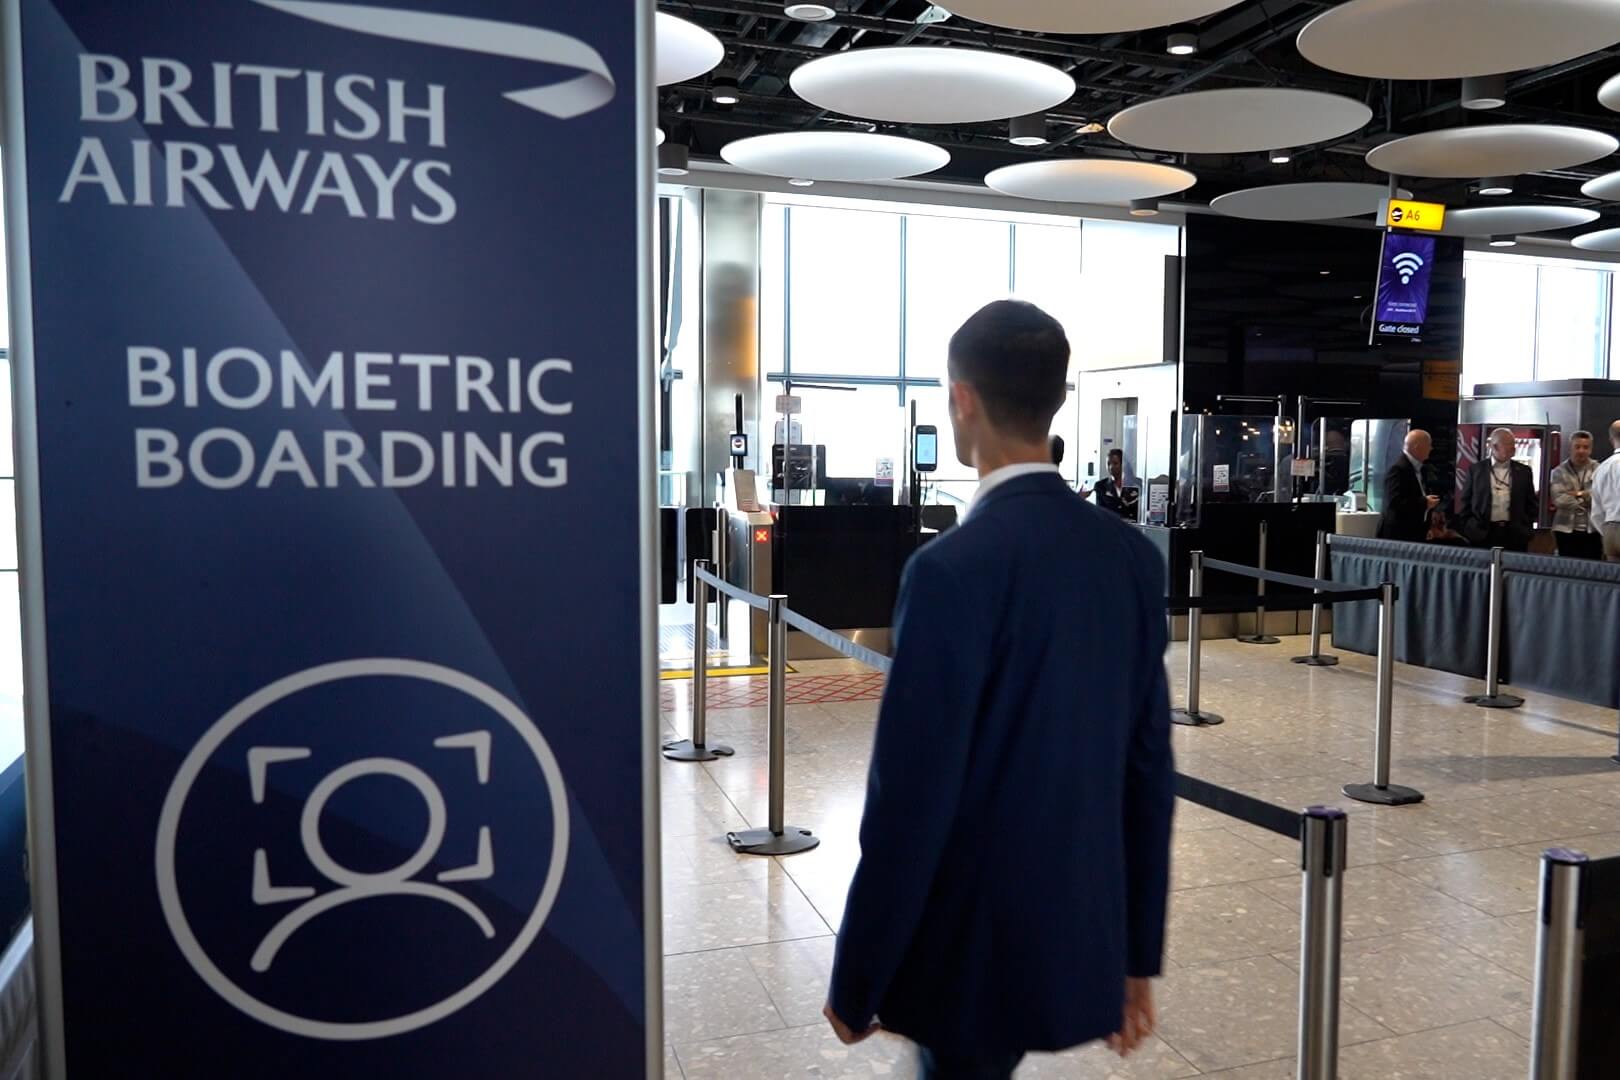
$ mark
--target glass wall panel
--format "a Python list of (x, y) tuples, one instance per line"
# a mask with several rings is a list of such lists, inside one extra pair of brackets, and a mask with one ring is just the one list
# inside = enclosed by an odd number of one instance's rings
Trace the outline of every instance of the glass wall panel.
[(907, 217), (906, 256), (905, 374), (910, 378), (945, 378), (948, 340), (967, 318), (991, 301), (1007, 298), (1011, 290), (1010, 268), (1011, 226), (1003, 222), (937, 217), (911, 216)]
[(1081, 276), (1079, 313), (1074, 322), (1082, 331), (1071, 336), (1077, 366), (1085, 371), (1164, 363), (1165, 257), (1179, 253), (1180, 231), (1178, 227), (1129, 222), (1087, 220), (1083, 226), (1083, 264)]
[[(793, 372), (898, 377), (900, 330), (901, 216), (885, 213), (793, 206), (788, 211), (789, 284), (787, 312), (790, 368)], [(770, 275), (761, 282), (766, 289), (773, 288)]]
[(1531, 381), (1534, 377), (1537, 316), (1537, 265), (1527, 260), (1467, 256), (1464, 264), (1466, 295), (1462, 392), (1470, 395), (1476, 386), (1488, 383)]
[(1611, 273), (1602, 270), (1549, 265), (1540, 266), (1537, 311), (1536, 378), (1542, 380), (1599, 378), (1604, 374)]

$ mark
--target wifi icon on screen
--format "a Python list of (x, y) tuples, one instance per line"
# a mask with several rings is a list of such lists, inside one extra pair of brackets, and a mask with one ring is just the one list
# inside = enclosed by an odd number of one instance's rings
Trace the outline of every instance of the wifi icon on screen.
[(1412, 279), (1425, 264), (1425, 260), (1419, 255), (1413, 252), (1404, 252), (1395, 256), (1392, 263), (1400, 279), (1402, 285), (1409, 285)]

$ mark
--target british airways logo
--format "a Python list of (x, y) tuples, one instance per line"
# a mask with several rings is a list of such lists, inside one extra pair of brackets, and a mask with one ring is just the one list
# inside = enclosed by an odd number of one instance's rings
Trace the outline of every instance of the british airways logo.
[[(102, 199), (106, 205), (137, 208), (201, 206), (211, 209), (310, 215), (334, 207), (353, 218), (446, 225), (457, 217), (452, 165), (444, 153), (452, 139), (446, 84), (229, 61), (192, 65), (177, 59), (85, 53), (79, 59), (79, 120), (87, 129), (66, 172), (59, 202)], [(259, 6), (330, 28), (401, 41), (525, 61), (573, 73), (559, 81), (513, 89), (503, 96), (516, 104), (564, 122), (590, 113), (613, 101), (617, 87), (607, 63), (592, 46), (566, 34), (510, 22), (315, 0), (247, 0)], [(296, 144), (299, 139), (336, 139), (366, 146), (350, 152)], [(272, 136), (256, 153), (218, 132)]]

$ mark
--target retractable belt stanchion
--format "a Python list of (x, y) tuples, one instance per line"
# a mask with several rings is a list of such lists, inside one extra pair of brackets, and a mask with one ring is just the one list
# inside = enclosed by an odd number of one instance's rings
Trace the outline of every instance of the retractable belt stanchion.
[(1578, 1080), (1582, 968), (1584, 953), (1585, 892), (1589, 865), (1586, 855), (1565, 849), (1546, 850), (1542, 858), (1540, 911), (1531, 1054), (1531, 1080)]
[(727, 834), (727, 841), (739, 853), (766, 856), (795, 854), (817, 847), (821, 841), (809, 829), (784, 825), (785, 801), (786, 624), (784, 619), (787, 597), (773, 594), (769, 599), (769, 766), (768, 827)]
[[(1309, 654), (1293, 658), (1292, 663), (1320, 667), (1335, 666), (1339, 664), (1337, 656), (1325, 655), (1321, 652), (1322, 632), (1322, 619), (1324, 608), (1322, 589), (1318, 588), (1314, 591), (1317, 601), (1312, 607), (1311, 626), (1311, 645)], [(1319, 581), (1326, 580), (1329, 569), (1329, 533), (1320, 530), (1317, 535), (1317, 548), (1315, 578)]]
[(1467, 703), (1490, 709), (1508, 709), (1522, 707), (1525, 703), (1524, 698), (1500, 692), (1501, 643), (1505, 610), (1505, 573), (1503, 563), (1504, 549), (1497, 547), (1492, 549), (1489, 592), (1487, 659), (1486, 669), (1487, 691), (1482, 695), (1472, 695), (1465, 698)]
[(1425, 795), (1414, 789), (1390, 784), (1395, 637), (1395, 585), (1387, 582), (1381, 586), (1376, 692), (1375, 743), (1375, 767), (1373, 784), (1348, 784), (1342, 789), (1345, 795), (1355, 800), (1379, 805), (1398, 806), (1422, 802)]
[[(708, 584), (694, 575), (694, 658), (693, 662), (691, 738), (664, 744), (663, 756), (671, 761), (704, 762), (735, 754), (733, 748), (724, 745), (708, 746), (706, 739), (706, 705), (708, 646)], [(697, 571), (713, 573), (710, 562), (700, 560), (695, 564)], [(723, 608), (726, 599), (721, 595), (719, 601)]]
[(1343, 910), (1343, 879), (1346, 866), (1347, 816), (1341, 809), (1320, 806), (1307, 809), (1302, 817), (1302, 931), (1297, 1080), (1336, 1080), (1340, 1018), (1340, 974)]
[[(1267, 634), (1265, 629), (1266, 617), (1266, 608), (1264, 603), (1267, 582), (1264, 577), (1257, 578), (1257, 592), (1260, 602), (1255, 614), (1256, 621), (1254, 634), (1239, 636), (1236, 640), (1249, 644), (1268, 645), (1280, 643), (1280, 639)], [(1259, 527), (1259, 555), (1257, 567), (1263, 574), (1268, 568), (1268, 555), (1269, 523), (1262, 521)]]
[[(1218, 715), (1200, 711), (1201, 653), (1201, 627), (1202, 607), (1189, 607), (1187, 701), (1186, 708), (1173, 711), (1172, 721), (1183, 726), (1210, 726), (1223, 723), (1224, 719)], [(1191, 566), (1189, 595), (1196, 603), (1203, 597), (1204, 553), (1196, 550), (1190, 557)]]

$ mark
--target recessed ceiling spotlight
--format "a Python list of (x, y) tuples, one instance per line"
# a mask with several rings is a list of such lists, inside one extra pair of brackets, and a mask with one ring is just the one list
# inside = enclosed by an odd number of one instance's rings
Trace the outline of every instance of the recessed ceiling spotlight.
[(690, 171), (690, 151), (687, 145), (667, 142), (658, 147), (658, 173), (663, 176), (686, 176)]
[(1319, 271), (1319, 276), (1330, 276), (1332, 271), (1327, 269), (1323, 269)]
[(1170, 55), (1183, 56), (1195, 55), (1200, 49), (1198, 37), (1190, 32), (1181, 31), (1170, 34), (1167, 39), (1166, 50)]
[(656, 129), (655, 144), (659, 146), (663, 145), (666, 139), (666, 135), (662, 128), (660, 127)]
[(711, 95), (713, 101), (716, 105), (725, 107), (734, 106), (740, 102), (740, 88), (737, 79), (729, 77), (722, 77), (714, 80)]
[(1514, 192), (1514, 182), (1512, 178), (1502, 177), (1491, 177), (1481, 181), (1478, 188), (1478, 193), (1483, 196), (1497, 197), (1509, 195)]
[(1509, 235), (1497, 235), (1491, 237), (1489, 243), (1492, 248), (1508, 248), (1516, 246), (1518, 241), (1516, 237)]
[(827, 4), (815, 3), (788, 3), (784, 9), (784, 16), (794, 20), (804, 22), (823, 22), (835, 18), (837, 13), (833, 7)]
[(789, 185), (800, 187), (812, 187), (815, 183), (814, 179), (802, 178), (793, 178), (788, 180)]
[(1292, 152), (1287, 149), (1278, 149), (1270, 152), (1269, 157), (1270, 162), (1275, 165), (1279, 165), (1288, 164), (1292, 159)]
[(1506, 76), (1502, 74), (1485, 76), (1470, 77), (1462, 80), (1461, 103), (1463, 108), (1471, 110), (1486, 110), (1500, 108), (1506, 104), (1507, 94)]
[(1087, 135), (1100, 133), (1106, 130), (1106, 126), (1099, 122), (1093, 121), (1085, 124), (1076, 130), (1075, 135)]
[(1129, 211), (1132, 216), (1144, 218), (1153, 217), (1160, 215), (1159, 198), (1142, 198), (1140, 199), (1133, 199), (1130, 203)]
[(1042, 146), (1048, 143), (1046, 116), (1043, 112), (1013, 118), (1009, 122), (1009, 142), (1014, 145), (1026, 147)]

